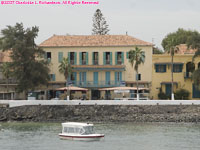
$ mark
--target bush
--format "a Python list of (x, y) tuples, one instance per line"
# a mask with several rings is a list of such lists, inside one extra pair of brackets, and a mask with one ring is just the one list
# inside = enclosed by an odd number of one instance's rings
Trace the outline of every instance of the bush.
[(162, 100), (165, 100), (169, 98), (165, 93), (161, 92), (159, 93), (158, 94), (158, 98)]
[(190, 92), (188, 90), (182, 89), (180, 89), (176, 91), (175, 94), (175, 99), (180, 100), (188, 100), (189, 98)]

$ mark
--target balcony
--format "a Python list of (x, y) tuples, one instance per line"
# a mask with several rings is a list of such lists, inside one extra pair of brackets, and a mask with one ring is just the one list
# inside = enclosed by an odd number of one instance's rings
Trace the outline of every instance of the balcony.
[(103, 87), (113, 87), (120, 86), (120, 83), (122, 82), (108, 81), (94, 81), (96, 82), (92, 81), (84, 81), (86, 82), (75, 81), (77, 82), (73, 81), (72, 82), (74, 86), (83, 87), (89, 88), (94, 87), (100, 88)]
[(86, 60), (82, 60), (82, 65), (86, 65)]
[(192, 78), (192, 72), (184, 72), (184, 77), (185, 79)]

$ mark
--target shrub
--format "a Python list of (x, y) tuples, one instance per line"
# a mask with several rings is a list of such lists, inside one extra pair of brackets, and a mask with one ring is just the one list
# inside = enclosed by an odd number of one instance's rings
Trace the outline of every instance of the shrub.
[(175, 99), (180, 100), (185, 100), (189, 99), (189, 96), (190, 92), (188, 90), (184, 89), (180, 89), (176, 91), (175, 94)]

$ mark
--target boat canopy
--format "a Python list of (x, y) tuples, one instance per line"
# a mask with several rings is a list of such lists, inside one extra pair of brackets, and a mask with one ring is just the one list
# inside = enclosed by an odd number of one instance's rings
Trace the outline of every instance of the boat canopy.
[(62, 123), (63, 130), (62, 131), (63, 133), (74, 134), (79, 134), (83, 135), (92, 134), (94, 133), (93, 126), (93, 124), (85, 123), (84, 123), (69, 122), (65, 123)]

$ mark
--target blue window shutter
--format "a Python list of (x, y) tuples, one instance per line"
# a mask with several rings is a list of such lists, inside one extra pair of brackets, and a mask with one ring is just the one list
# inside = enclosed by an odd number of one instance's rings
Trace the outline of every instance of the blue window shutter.
[(106, 52), (103, 52), (103, 65), (107, 64), (106, 63)]
[(79, 52), (79, 64), (82, 65), (82, 52)]
[(119, 72), (119, 76), (121, 76), (119, 78), (121, 82), (122, 80), (122, 72)]
[(158, 65), (155, 64), (155, 69), (157, 73), (158, 71)]
[(118, 82), (117, 78), (118, 72), (115, 72), (115, 84), (119, 83)]
[(164, 65), (164, 72), (166, 72), (166, 65)]
[(122, 52), (122, 64), (124, 64), (124, 52)]
[(55, 81), (56, 77), (55, 79), (55, 74), (52, 74), (52, 81)]
[(86, 74), (87, 76), (86, 72), (83, 72), (84, 79), (84, 83), (86, 83), (87, 79), (87, 78)]
[(77, 73), (75, 72), (73, 72), (74, 76), (74, 83), (72, 84), (76, 85), (77, 79)]
[(88, 65), (88, 52), (86, 52), (86, 65)]
[(129, 52), (126, 52), (126, 58), (129, 59)]
[(110, 65), (112, 65), (112, 52), (110, 52)]
[(98, 72), (94, 72), (93, 75), (93, 82), (96, 86), (98, 83)]
[(74, 55), (75, 59), (74, 57), (74, 64), (77, 65), (77, 52), (75, 52)]
[(82, 80), (82, 72), (79, 72), (79, 81), (81, 84)]
[(117, 65), (117, 52), (115, 52), (115, 65)]
[(193, 97), (194, 98), (200, 98), (200, 90), (197, 89), (193, 83), (193, 92), (192, 90), (193, 94), (192, 93)]
[(58, 62), (61, 63), (63, 59), (63, 52), (58, 52)]

